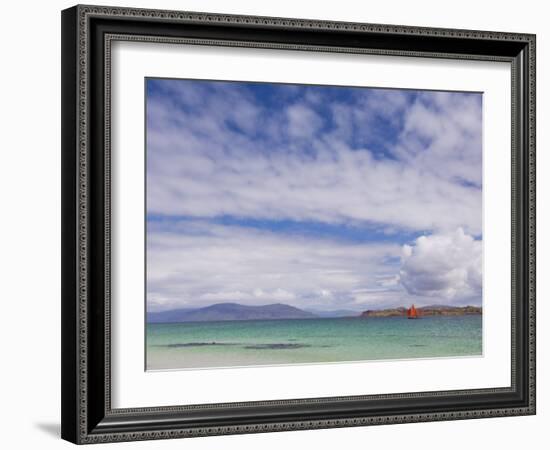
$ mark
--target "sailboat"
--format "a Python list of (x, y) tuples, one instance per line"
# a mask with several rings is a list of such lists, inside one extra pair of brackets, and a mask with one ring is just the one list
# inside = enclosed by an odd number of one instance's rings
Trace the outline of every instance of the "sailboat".
[(407, 309), (407, 319), (418, 319), (419, 317), (418, 313), (413, 303), (411, 307), (412, 308)]

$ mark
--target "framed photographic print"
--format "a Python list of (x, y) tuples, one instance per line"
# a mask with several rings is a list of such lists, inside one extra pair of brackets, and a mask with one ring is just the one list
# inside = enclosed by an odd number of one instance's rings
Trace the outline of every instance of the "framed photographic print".
[(75, 444), (535, 414), (535, 35), (89, 6), (76, 6), (62, 12), (62, 225), (62, 436)]

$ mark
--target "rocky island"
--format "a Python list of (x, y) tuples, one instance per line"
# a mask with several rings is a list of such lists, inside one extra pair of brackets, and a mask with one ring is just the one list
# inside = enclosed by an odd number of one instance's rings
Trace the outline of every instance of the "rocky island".
[[(433, 306), (417, 307), (418, 316), (451, 316), (474, 315), (482, 314), (482, 308), (477, 306), (466, 306), (460, 307), (435, 305)], [(360, 317), (364, 318), (381, 317), (407, 317), (407, 308), (403, 307), (396, 307), (398, 308), (393, 308), (377, 310), (367, 310), (361, 313)]]

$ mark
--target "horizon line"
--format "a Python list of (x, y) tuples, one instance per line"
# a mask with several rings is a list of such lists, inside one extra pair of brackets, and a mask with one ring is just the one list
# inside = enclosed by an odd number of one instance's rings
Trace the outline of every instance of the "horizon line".
[[(213, 303), (203, 306), (186, 306), (184, 305), (161, 310), (151, 311), (147, 310), (146, 313), (158, 313), (172, 311), (182, 309), (204, 309), (212, 306), (225, 305), (235, 305), (247, 307), (258, 308), (269, 306), (274, 306), (279, 305), (292, 307), (304, 311), (308, 311), (329, 312), (346, 310), (352, 312), (378, 311), (403, 308), (407, 307), (406, 303), (394, 306), (382, 307), (367, 307), (359, 309), (344, 306), (327, 309), (312, 307), (305, 307), (297, 306), (287, 303), (278, 302), (262, 304), (255, 304), (251, 305), (232, 301), (221, 301), (223, 302)], [(421, 304), (412, 302), (411, 304), (418, 308), (437, 307), (462, 308), (469, 307), (475, 307), (482, 308), (482, 303), (470, 303), (457, 305), (440, 303)]]

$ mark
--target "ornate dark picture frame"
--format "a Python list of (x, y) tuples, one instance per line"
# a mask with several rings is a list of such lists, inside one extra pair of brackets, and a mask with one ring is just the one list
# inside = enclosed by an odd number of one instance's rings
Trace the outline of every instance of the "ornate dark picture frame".
[[(522, 34), (242, 16), (90, 6), (76, 6), (62, 12), (62, 437), (76, 444), (90, 443), (353, 426), (535, 414), (535, 35)], [(340, 52), (510, 62), (512, 69), (512, 193), (511, 223), (512, 227), (512, 361), (511, 386), (503, 388), (339, 397), (129, 409), (111, 408), (110, 299), (110, 45), (117, 40), (228, 46), (286, 49), (323, 52)]]

